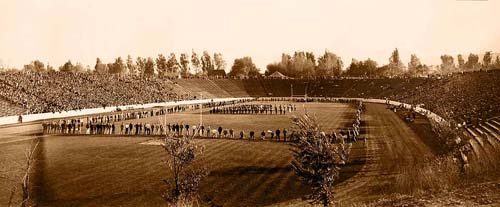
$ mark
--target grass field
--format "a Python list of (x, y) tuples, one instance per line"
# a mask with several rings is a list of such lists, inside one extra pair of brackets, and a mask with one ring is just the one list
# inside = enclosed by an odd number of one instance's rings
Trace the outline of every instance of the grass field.
[[(352, 121), (354, 110), (354, 108), (346, 104), (311, 103), (302, 104), (302, 103), (295, 103), (298, 110), (284, 115), (238, 114), (231, 115), (223, 114), (212, 114), (208, 113), (208, 109), (205, 109), (202, 117), (204, 126), (210, 126), (213, 130), (220, 126), (224, 128), (231, 128), (238, 132), (242, 130), (247, 133), (252, 130), (258, 134), (258, 132), (285, 128), (289, 129), (292, 125), (291, 117), (295, 115), (300, 115), (307, 111), (307, 113), (314, 114), (322, 125), (322, 128), (327, 131), (337, 129), (342, 126), (344, 123)], [(156, 116), (138, 120), (128, 120), (123, 123), (136, 123), (140, 122), (145, 123), (164, 123), (166, 118), (167, 123), (180, 123), (192, 125), (200, 123), (200, 119), (199, 110), (170, 114), (164, 116)], [(272, 104), (289, 104), (289, 102), (272, 102)], [(268, 104), (270, 102), (251, 102), (254, 104), (264, 103)]]
[[(161, 180), (169, 177), (166, 169), (163, 149), (157, 146), (139, 144), (151, 138), (142, 137), (48, 136), (43, 139), (36, 172), (37, 196), (40, 206), (158, 206), (163, 204), (160, 191), (165, 189)], [(291, 169), (289, 165), (292, 158), (289, 144), (276, 142), (220, 139), (197, 139), (198, 143), (205, 146), (205, 152), (197, 163), (209, 167), (211, 173), (202, 183), (201, 198), (205, 203), (226, 206), (264, 206), (291, 200), (299, 199), (309, 191), (308, 187), (303, 185)], [(293, 114), (299, 114), (306, 110), (310, 113), (315, 114), (326, 130), (338, 129), (351, 121), (353, 108), (344, 104), (306, 103), (303, 108), (301, 103), (296, 112), (285, 115), (235, 115), (203, 114), (204, 124), (215, 126), (230, 126), (236, 130), (257, 130), (281, 128), (290, 128), (292, 124), (290, 118)], [(1, 145), (3, 157), (22, 157), (22, 150), (28, 142)], [(195, 112), (188, 113), (167, 115), (167, 122), (197, 123), (200, 115)], [(344, 169), (342, 180), (354, 175), (362, 165), (355, 162)], [(143, 122), (163, 121), (163, 116), (139, 120)], [(363, 157), (363, 147), (356, 145), (353, 151)], [(6, 196), (0, 196), (2, 205)]]

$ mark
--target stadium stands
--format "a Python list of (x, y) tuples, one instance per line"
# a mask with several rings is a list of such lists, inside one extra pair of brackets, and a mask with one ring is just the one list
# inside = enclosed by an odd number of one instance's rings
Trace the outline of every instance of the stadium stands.
[(497, 160), (497, 155), (493, 152), (498, 152), (500, 149), (500, 117), (494, 117), (484, 122), (480, 123), (476, 126), (468, 127), (463, 129), (463, 135), (471, 138), (469, 141), (473, 151), (474, 157), (472, 157), (476, 162), (481, 163), (486, 162), (490, 160)]
[(0, 73), (0, 96), (6, 99), (10, 102), (23, 108), (29, 113), (38, 113), (64, 111), (77, 109), (136, 104), (154, 103), (188, 98), (183, 92), (175, 88), (171, 82), (155, 78), (147, 79), (143, 79), (127, 76), (90, 74), (86, 73), (65, 73), (59, 72), (37, 73), (13, 72)]
[(22, 108), (18, 106), (11, 103), (4, 98), (2, 97), (0, 97), (0, 117), (12, 115), (16, 115), (23, 114), (25, 110)]
[(270, 79), (247, 79), (243, 80), (227, 79), (178, 79), (173, 82), (167, 79), (153, 78), (144, 78), (120, 75), (101, 75), (90, 73), (70, 73), (56, 72), (42, 73), (8, 72), (0, 73), (0, 97), (12, 105), (2, 104), (8, 108), (18, 108), (10, 110), (3, 110), (2, 115), (15, 115), (21, 111), (25, 111), (29, 113), (54, 112), (75, 109), (134, 104), (152, 103), (184, 99), (192, 99), (201, 95), (206, 98), (243, 97), (251, 96), (256, 97), (288, 97), (292, 95), (301, 96), (306, 94), (311, 97), (357, 97), (382, 99), (386, 98), (397, 101), (417, 105), (421, 105), (448, 120), (452, 120), (457, 123), (476, 126), (489, 118), (500, 115), (500, 92), (500, 70), (465, 73), (442, 77), (424, 78), (401, 78), (316, 80)]
[(187, 89), (191, 91), (191, 95), (194, 96), (199, 96), (200, 94), (204, 97), (211, 98), (219, 98), (234, 97), (229, 93), (211, 80), (209, 79), (179, 79), (181, 80), (177, 80), (177, 83)]
[(247, 92), (243, 83), (244, 82), (240, 80), (220, 79), (214, 79), (216, 80), (211, 80), (216, 84), (222, 89), (226, 91), (230, 96), (235, 97), (250, 97), (250, 96)]

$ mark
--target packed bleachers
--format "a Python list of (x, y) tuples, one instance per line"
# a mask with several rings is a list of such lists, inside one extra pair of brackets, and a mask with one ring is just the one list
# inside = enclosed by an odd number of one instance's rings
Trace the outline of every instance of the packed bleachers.
[(493, 70), (487, 71), (454, 74), (450, 76), (426, 78), (396, 79), (349, 79), (327, 80), (308, 81), (290, 80), (275, 80), (271, 84), (268, 79), (261, 84), (265, 91), (274, 96), (288, 96), (292, 93), (290, 85), (293, 84), (293, 94), (306, 94), (311, 97), (353, 97), (388, 99), (421, 106), (434, 112), (448, 120), (452, 120), (462, 125), (477, 124), (488, 118), (500, 115), (500, 70)]
[(15, 114), (23, 114), (25, 110), (22, 108), (16, 105), (15, 105), (8, 101), (0, 97), (0, 117)]
[(108, 75), (99, 75), (91, 73), (68, 73), (58, 72), (40, 73), (8, 72), (0, 73), (0, 99), (7, 104), (1, 104), (8, 108), (18, 108), (14, 110), (2, 110), (1, 115), (17, 115), (21, 112), (32, 113), (53, 112), (76, 109), (133, 104), (138, 104), (197, 98), (201, 95), (205, 98), (244, 97), (248, 96), (257, 97), (287, 97), (293, 95), (301, 96), (306, 94), (311, 97), (356, 97), (388, 99), (416, 105), (421, 105), (448, 120), (452, 120), (463, 125), (477, 125), (488, 118), (500, 115), (500, 70), (465, 73), (442, 77), (421, 78), (339, 79), (332, 80), (254, 79), (237, 80), (233, 79), (184, 79), (172, 80), (156, 78), (144, 78), (132, 76)]
[(4, 73), (0, 73), (0, 97), (13, 104), (21, 107), (25, 109), (27, 113), (33, 113), (54, 112), (88, 108), (92, 108), (133, 104), (139, 104), (169, 101), (190, 98), (178, 90), (176, 90), (171, 81), (154, 78), (146, 79), (128, 76), (106, 75), (106, 76), (88, 73), (65, 73), (59, 72), (37, 73), (29, 73), (14, 71)]

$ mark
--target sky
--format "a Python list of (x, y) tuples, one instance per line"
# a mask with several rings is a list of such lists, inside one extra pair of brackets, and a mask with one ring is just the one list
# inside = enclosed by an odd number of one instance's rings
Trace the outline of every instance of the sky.
[(57, 67), (69, 60), (94, 67), (97, 56), (105, 62), (112, 62), (119, 56), (157, 57), (159, 53), (166, 54), (196, 51), (200, 53), (205, 50), (222, 53), (229, 69), (235, 58), (250, 56), (259, 68), (265, 70), (266, 65), (280, 60), (282, 52), (291, 53), (298, 50), (314, 52), (318, 56), (327, 50), (341, 56), (347, 65), (353, 57), (359, 60), (369, 58), (376, 60), (380, 64), (386, 64), (393, 49), (398, 47), (403, 62), (408, 62), (411, 54), (416, 54), (425, 64), (439, 64), (441, 54), (455, 54), (483, 53), (487, 51), (500, 52), (500, 0), (318, 0), (297, 1), (293, 0), (176, 0), (147, 0), (135, 1), (113, 0), (0, 0), (0, 64), (6, 67), (19, 67), (36, 59)]

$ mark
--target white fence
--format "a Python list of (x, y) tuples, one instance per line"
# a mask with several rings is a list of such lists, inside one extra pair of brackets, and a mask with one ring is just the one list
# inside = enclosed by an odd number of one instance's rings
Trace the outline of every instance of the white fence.
[[(62, 118), (78, 116), (87, 116), (85, 115), (104, 113), (116, 111), (118, 107), (123, 110), (132, 109), (137, 109), (157, 107), (176, 106), (183, 105), (200, 104), (212, 102), (219, 102), (243, 100), (255, 99), (251, 97), (241, 97), (239, 98), (221, 98), (197, 100), (190, 100), (170, 102), (144, 104), (120, 106), (116, 106), (103, 108), (97, 108), (77, 110), (68, 111), (52, 113), (46, 113), (23, 115), (23, 122), (28, 122), (35, 121), (58, 118)], [(446, 121), (442, 117), (426, 109), (419, 107), (414, 107), (417, 112), (428, 117), (438, 122)], [(331, 99), (346, 100), (357, 100), (369, 103), (377, 103), (386, 104), (386, 100), (380, 99), (352, 98), (347, 98), (337, 97)], [(18, 123), (18, 116), (9, 116), (5, 117), (0, 117), (0, 125), (2, 125)], [(405, 108), (409, 108), (413, 106), (411, 105), (395, 101), (389, 101), (389, 105), (399, 106), (402, 104)], [(307, 97), (310, 98), (316, 99), (320, 99), (323, 97)], [(287, 99), (291, 99), (293, 98), (287, 97), (281, 97)], [(272, 97), (275, 98), (280, 98), (280, 97)], [(265, 100), (266, 98), (260, 98)], [(294, 99), (300, 99), (299, 97)]]
[[(446, 122), (446, 120), (431, 111), (417, 106), (399, 102), (395, 101), (390, 101), (389, 99), (388, 104), (395, 106), (402, 106), (407, 109), (414, 108), (416, 112), (429, 118), (437, 122)], [(333, 97), (327, 97), (329, 98), (321, 97), (306, 97), (309, 99), (314, 99), (318, 100), (323, 99), (344, 100), (353, 100), (362, 101), (368, 103), (374, 103), (387, 104), (386, 100), (382, 99), (375, 99), (359, 98), (355, 98)], [(262, 100), (279, 99), (294, 100), (303, 99), (305, 98), (291, 97), (263, 97), (258, 100)]]
[[(200, 104), (214, 102), (221, 102), (230, 101), (245, 100), (254, 99), (250, 97), (244, 97), (242, 98), (217, 98), (213, 99), (193, 100), (178, 101), (172, 102), (155, 103), (132, 105), (118, 106), (114, 106), (103, 108), (97, 108), (77, 110), (49, 113), (32, 114), (24, 115), (22, 117), (23, 122), (27, 122), (58, 118), (62, 118), (78, 116), (87, 116), (85, 115), (113, 112), (119, 108), (123, 110), (148, 108), (157, 107), (178, 106), (183, 105)], [(13, 124), (18, 123), (18, 116), (9, 116), (5, 117), (0, 117), (0, 125)]]

